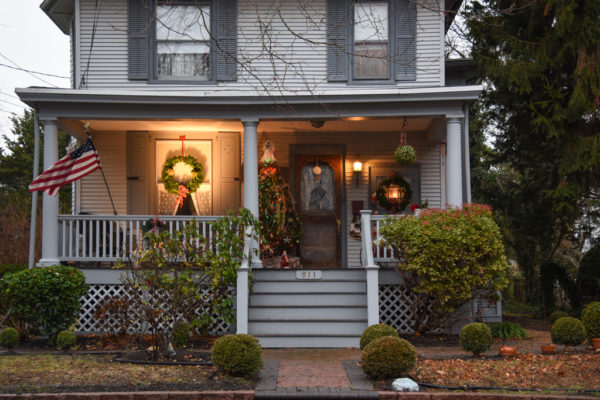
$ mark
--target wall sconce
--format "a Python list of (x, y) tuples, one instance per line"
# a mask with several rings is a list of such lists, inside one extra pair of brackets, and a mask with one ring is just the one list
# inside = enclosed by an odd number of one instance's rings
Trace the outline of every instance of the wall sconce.
[(362, 172), (362, 162), (358, 161), (355, 161), (353, 164), (353, 174), (354, 172), (356, 186), (359, 186), (359, 179)]

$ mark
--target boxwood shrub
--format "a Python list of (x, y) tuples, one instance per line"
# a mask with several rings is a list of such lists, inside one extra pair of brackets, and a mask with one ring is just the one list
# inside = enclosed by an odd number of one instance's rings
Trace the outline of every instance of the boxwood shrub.
[(188, 343), (191, 331), (191, 328), (189, 324), (183, 321), (179, 321), (174, 324), (173, 328), (172, 337), (172, 345), (177, 348), (185, 347)]
[(67, 350), (72, 348), (75, 347), (76, 343), (76, 337), (75, 335), (72, 331), (68, 330), (63, 330), (58, 334), (57, 339), (57, 347), (62, 350)]
[(581, 320), (585, 328), (588, 339), (600, 338), (600, 302), (593, 302), (587, 305), (586, 305), (582, 312), (581, 316)]
[(389, 336), (398, 337), (398, 333), (396, 329), (388, 325), (384, 324), (376, 324), (368, 327), (363, 333), (361, 337), (360, 344), (360, 349), (362, 350), (370, 343), (375, 339), (382, 337)]
[(58, 333), (74, 324), (77, 320), (81, 305), (79, 300), (88, 290), (83, 273), (77, 269), (67, 266), (51, 266), (28, 269), (7, 275), (0, 281), (0, 290), (7, 303), (12, 315), (20, 320), (28, 323), (41, 334), (49, 337), (51, 344), (55, 344)]
[(396, 378), (414, 368), (416, 364), (416, 350), (410, 343), (403, 339), (391, 336), (384, 336), (375, 339), (364, 348), (361, 355), (361, 365), (364, 372), (369, 378), (380, 379)]
[(483, 323), (471, 323), (464, 326), (461, 330), (459, 336), (461, 344), (464, 350), (468, 351), (476, 355), (483, 353), (491, 348), (492, 340), (492, 333), (490, 327)]
[(216, 340), (212, 348), (212, 359), (214, 364), (232, 376), (249, 376), (260, 369), (262, 362), (262, 349), (257, 338), (250, 335), (242, 334), (236, 335), (226, 335)]
[(559, 319), (564, 317), (568, 317), (570, 315), (565, 311), (560, 310), (554, 312), (549, 315), (549, 320), (551, 324), (553, 324)]
[(561, 344), (567, 346), (577, 346), (582, 344), (586, 338), (585, 330), (583, 325), (580, 320), (572, 317), (564, 317), (559, 319), (552, 325), (551, 334), (552, 342), (556, 344)]
[(17, 330), (13, 328), (4, 328), (0, 333), (0, 347), (5, 347), (3, 348), (11, 349), (19, 344), (19, 334)]

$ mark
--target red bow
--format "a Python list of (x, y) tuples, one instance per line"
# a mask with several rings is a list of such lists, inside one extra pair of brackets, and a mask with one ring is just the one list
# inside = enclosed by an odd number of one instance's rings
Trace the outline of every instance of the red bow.
[(179, 185), (178, 190), (178, 195), (176, 199), (176, 209), (183, 205), (183, 201), (188, 195), (190, 191), (187, 187), (183, 185)]

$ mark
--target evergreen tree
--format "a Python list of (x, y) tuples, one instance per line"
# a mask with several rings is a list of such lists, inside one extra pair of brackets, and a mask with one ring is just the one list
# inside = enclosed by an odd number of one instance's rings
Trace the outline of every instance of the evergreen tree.
[(261, 160), (262, 165), (259, 171), (259, 217), (262, 237), (264, 241), (261, 245), (261, 254), (265, 257), (280, 256), (284, 250), (289, 255), (294, 255), (300, 241), (301, 233), (301, 223), (295, 209), (295, 204), (289, 186), (285, 181), (275, 159), (273, 145), (268, 141), (264, 145), (265, 154)]
[(483, 169), (475, 173), (474, 194), (494, 206), (507, 233), (506, 237), (525, 275), (530, 298), (534, 298), (540, 264), (552, 259), (560, 243), (572, 233), (576, 222), (585, 212), (584, 203), (589, 204), (600, 184), (600, 2), (576, 0), (517, 1), (509, 0), (474, 1), (466, 14), (473, 56), (487, 85), (483, 95), (484, 118), (492, 124), (491, 134), (494, 138), (495, 153), (488, 154), (488, 170)]

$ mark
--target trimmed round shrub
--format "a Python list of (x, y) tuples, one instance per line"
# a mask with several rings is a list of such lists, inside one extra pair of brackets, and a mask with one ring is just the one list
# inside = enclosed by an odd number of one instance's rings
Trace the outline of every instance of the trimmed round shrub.
[(587, 305), (586, 305), (582, 312), (581, 317), (581, 321), (584, 326), (588, 339), (600, 338), (600, 302), (593, 302)]
[(212, 359), (214, 364), (232, 376), (249, 376), (260, 369), (262, 362), (262, 351), (258, 339), (250, 335), (241, 334), (235, 335), (226, 335), (216, 340), (212, 348)]
[(183, 321), (179, 321), (174, 324), (172, 336), (172, 345), (177, 348), (183, 347), (187, 345), (189, 340), (191, 330), (190, 325)]
[(384, 324), (376, 324), (368, 327), (363, 333), (361, 337), (360, 344), (360, 349), (362, 350), (370, 343), (375, 339), (387, 336), (398, 337), (398, 333), (396, 329), (388, 325)]
[(13, 328), (4, 328), (0, 333), (0, 347), (11, 349), (19, 344), (19, 334), (17, 330)]
[(43, 335), (47, 335), (52, 345), (56, 344), (56, 337), (60, 331), (67, 329), (77, 321), (81, 306), (80, 299), (88, 290), (83, 273), (78, 269), (67, 266), (51, 266), (28, 269), (6, 275), (0, 282), (0, 291), (7, 300), (11, 309), (11, 315), (22, 321), (26, 321)]
[(57, 347), (62, 350), (67, 350), (72, 348), (75, 347), (76, 343), (76, 337), (75, 335), (72, 331), (68, 330), (63, 330), (58, 334), (57, 339)]
[(415, 348), (407, 341), (398, 337), (388, 336), (384, 336), (375, 339), (364, 348), (361, 357), (361, 365), (364, 373), (369, 377), (375, 379), (386, 379), (399, 377), (415, 367), (417, 354)]
[(490, 349), (492, 344), (492, 333), (490, 327), (483, 323), (471, 323), (466, 325), (462, 328), (459, 336), (462, 348), (467, 351), (471, 352), (475, 355), (479, 355)]
[(581, 345), (586, 339), (585, 329), (581, 321), (572, 317), (564, 317), (559, 319), (552, 325), (551, 334), (552, 342), (556, 344), (560, 344), (568, 346), (574, 346)]
[(566, 312), (561, 310), (553, 312), (549, 316), (549, 320), (551, 324), (553, 324), (559, 319), (564, 317), (568, 317), (570, 315)]

